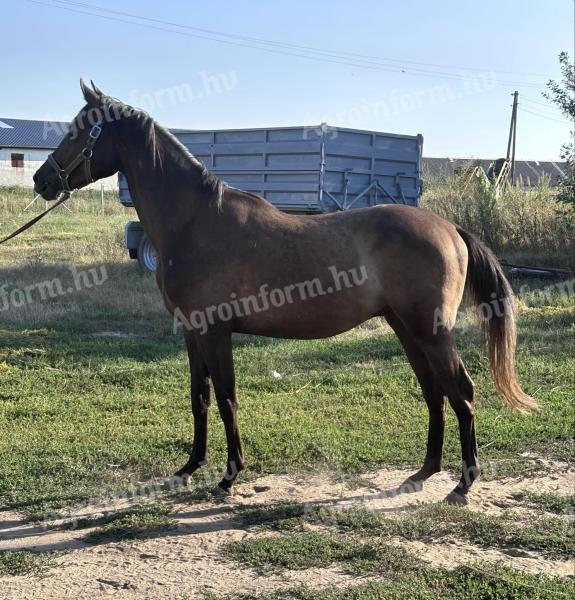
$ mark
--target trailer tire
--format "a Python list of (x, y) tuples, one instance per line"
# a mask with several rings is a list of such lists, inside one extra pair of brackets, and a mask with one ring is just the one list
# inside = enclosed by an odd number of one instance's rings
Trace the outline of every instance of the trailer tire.
[(141, 238), (137, 253), (137, 257), (140, 268), (144, 271), (153, 273), (156, 269), (157, 254), (155, 249), (145, 234)]

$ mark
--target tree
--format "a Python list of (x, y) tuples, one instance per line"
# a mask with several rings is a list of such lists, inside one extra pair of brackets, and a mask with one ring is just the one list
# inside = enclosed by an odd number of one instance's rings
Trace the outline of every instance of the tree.
[[(560, 67), (563, 78), (560, 82), (550, 80), (547, 85), (547, 90), (543, 94), (544, 97), (554, 102), (573, 125), (575, 122), (575, 65), (570, 60), (567, 52), (562, 52), (559, 56)], [(561, 184), (560, 199), (575, 204), (575, 126), (573, 131), (571, 131), (571, 141), (563, 145), (561, 149), (561, 158), (566, 161), (567, 165), (566, 172), (566, 178)]]

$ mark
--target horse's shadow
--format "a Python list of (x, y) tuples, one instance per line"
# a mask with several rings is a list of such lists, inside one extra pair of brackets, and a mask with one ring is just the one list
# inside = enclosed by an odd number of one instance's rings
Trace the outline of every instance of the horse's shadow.
[[(169, 516), (171, 524), (143, 530), (132, 536), (129, 531), (115, 535), (98, 534), (98, 528), (109, 523), (135, 507), (150, 505), (129, 503), (118, 507), (98, 507), (97, 512), (89, 508), (57, 523), (31, 523), (27, 518), (19, 518), (16, 514), (4, 511), (6, 518), (0, 518), (0, 550), (30, 550), (36, 552), (68, 551), (113, 543), (127, 543), (136, 540), (193, 536), (221, 532), (248, 531), (271, 525), (285, 514), (286, 502), (247, 502), (240, 496), (239, 501), (232, 498), (206, 500), (206, 495), (195, 492), (188, 494), (184, 488), (158, 498), (170, 508)], [(305, 517), (316, 511), (322, 511), (329, 516), (329, 510), (349, 508), (374, 501), (390, 499), (416, 491), (400, 484), (360, 495), (351, 490), (334, 498), (320, 498), (303, 503), (293, 502), (294, 516)], [(418, 505), (406, 503), (402, 505), (390, 507), (380, 506), (369, 510), (380, 513), (413, 511)], [(259, 511), (256, 521), (244, 518), (250, 511)], [(182, 503), (195, 502), (187, 507)]]

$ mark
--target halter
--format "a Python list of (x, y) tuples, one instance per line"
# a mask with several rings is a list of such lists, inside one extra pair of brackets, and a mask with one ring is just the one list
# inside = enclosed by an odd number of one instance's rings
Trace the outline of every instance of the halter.
[(84, 165), (84, 171), (87, 179), (87, 183), (92, 183), (94, 180), (91, 173), (91, 161), (93, 154), (93, 149), (101, 134), (104, 121), (104, 116), (100, 114), (98, 121), (91, 129), (85, 146), (77, 156), (63, 169), (54, 157), (52, 153), (48, 155), (47, 160), (48, 164), (55, 170), (60, 180), (62, 187), (62, 191), (58, 200), (51, 205), (50, 207), (6, 237), (0, 239), (0, 244), (2, 244), (18, 235), (32, 226), (68, 199), (73, 191), (70, 186), (68, 180), (70, 176), (82, 162)]
[(88, 183), (94, 182), (91, 172), (91, 161), (93, 154), (93, 149), (101, 134), (104, 121), (103, 116), (100, 114), (98, 121), (91, 129), (85, 146), (75, 158), (65, 167), (61, 167), (52, 153), (48, 155), (47, 160), (48, 164), (55, 170), (60, 180), (63, 191), (68, 193), (72, 191), (68, 180), (70, 176), (80, 164), (84, 163), (84, 171)]

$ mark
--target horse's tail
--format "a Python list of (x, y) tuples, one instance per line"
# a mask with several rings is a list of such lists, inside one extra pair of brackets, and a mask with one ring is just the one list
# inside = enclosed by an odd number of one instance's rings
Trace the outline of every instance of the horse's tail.
[(504, 400), (513, 408), (523, 412), (539, 408), (537, 401), (525, 393), (521, 388), (517, 380), (515, 365), (516, 330), (515, 323), (516, 304), (515, 297), (496, 256), (489, 248), (473, 235), (457, 226), (458, 232), (468, 248), (468, 261), (466, 285), (472, 296), (475, 304), (481, 308), (482, 317), (487, 320), (488, 334), (488, 347), (491, 371), (497, 390)]

